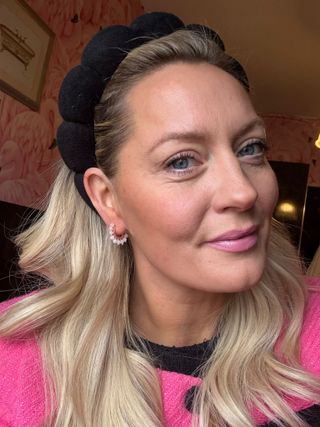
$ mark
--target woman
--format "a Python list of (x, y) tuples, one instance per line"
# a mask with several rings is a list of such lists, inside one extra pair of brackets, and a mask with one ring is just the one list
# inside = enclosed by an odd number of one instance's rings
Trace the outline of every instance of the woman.
[(271, 219), (277, 196), (276, 179), (265, 158), (267, 146), (265, 130), (248, 97), (248, 82), (242, 67), (223, 51), (223, 43), (213, 31), (194, 25), (185, 27), (177, 16), (155, 13), (140, 17), (129, 27), (111, 27), (100, 32), (85, 49), (81, 65), (70, 72), (63, 83), (60, 96), (60, 108), (64, 121), (58, 132), (58, 143), (64, 162), (53, 188), (46, 213), (16, 240), (21, 252), (20, 265), (24, 271), (36, 273), (51, 285), (4, 307), (0, 327), (2, 337), (1, 426), (146, 426), (219, 426), (246, 427), (258, 425), (316, 426), (320, 393), (319, 334), (319, 297), (316, 290), (310, 292), (302, 277), (300, 264), (291, 245)]

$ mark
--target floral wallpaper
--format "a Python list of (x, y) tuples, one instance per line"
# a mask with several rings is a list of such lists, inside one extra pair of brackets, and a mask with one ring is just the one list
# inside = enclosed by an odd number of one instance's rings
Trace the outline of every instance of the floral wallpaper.
[[(62, 80), (69, 69), (79, 63), (81, 53), (85, 44), (101, 27), (113, 24), (127, 24), (144, 11), (139, 0), (26, 0), (33, 9), (48, 25), (56, 35), (47, 74), (39, 112), (33, 111), (0, 91), (0, 200), (25, 206), (38, 207), (38, 201), (47, 193), (55, 173), (55, 165), (59, 157), (55, 142), (56, 130), (61, 121), (57, 106), (58, 91)], [(265, 118), (271, 148), (269, 154), (270, 159), (310, 163), (309, 185), (320, 186), (320, 150), (315, 148), (313, 143), (320, 131), (320, 119), (298, 118), (268, 114)]]
[(308, 185), (320, 187), (320, 149), (316, 148), (314, 144), (320, 132), (320, 118), (291, 117), (284, 115), (266, 115), (264, 118), (267, 130), (267, 138), (270, 144), (269, 159), (273, 160), (302, 163), (310, 164)]
[(58, 151), (54, 143), (57, 128), (61, 121), (57, 106), (58, 94), (62, 79), (70, 68), (79, 63), (83, 48), (91, 37), (102, 27), (114, 24), (126, 24), (144, 12), (139, 0), (28, 0), (27, 2), (55, 33), (55, 39), (42, 96), (40, 110), (36, 112), (0, 91), (0, 200), (29, 207), (37, 207), (38, 201), (47, 193), (55, 173), (55, 165), (59, 157)]

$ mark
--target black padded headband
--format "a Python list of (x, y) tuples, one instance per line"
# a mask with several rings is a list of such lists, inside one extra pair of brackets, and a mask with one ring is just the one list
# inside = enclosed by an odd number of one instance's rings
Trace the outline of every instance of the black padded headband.
[[(163, 37), (181, 29), (203, 33), (213, 39), (222, 50), (224, 50), (223, 42), (217, 33), (210, 28), (195, 24), (186, 25), (175, 15), (162, 12), (153, 12), (141, 16), (134, 20), (130, 26), (116, 25), (105, 28), (96, 34), (86, 46), (82, 55), (80, 64), (69, 71), (62, 83), (59, 96), (59, 107), (61, 116), (64, 120), (58, 129), (57, 136), (57, 143), (62, 158), (69, 169), (75, 172), (75, 184), (81, 196), (90, 207), (94, 208), (85, 190), (83, 182), (83, 174), (89, 167), (96, 166), (94, 128), (94, 111), (108, 82), (122, 61), (131, 50), (153, 39)], [(249, 88), (247, 76), (241, 65), (234, 59), (234, 69), (237, 69), (243, 83)]]

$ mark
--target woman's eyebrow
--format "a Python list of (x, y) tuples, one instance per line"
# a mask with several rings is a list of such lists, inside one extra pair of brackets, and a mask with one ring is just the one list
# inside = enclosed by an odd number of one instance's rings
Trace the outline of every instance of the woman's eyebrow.
[(196, 142), (202, 142), (208, 139), (208, 134), (202, 132), (191, 130), (189, 131), (183, 131), (179, 132), (173, 131), (174, 132), (169, 132), (165, 134), (153, 144), (149, 151), (150, 152), (157, 148), (160, 145), (171, 140), (191, 141)]
[(265, 127), (263, 119), (259, 117), (257, 117), (252, 120), (248, 122), (243, 125), (238, 129), (236, 131), (234, 134), (234, 138), (235, 140), (245, 135), (251, 131), (255, 129), (259, 129), (259, 128), (265, 132)]
[[(149, 153), (156, 149), (160, 145), (171, 140), (182, 141), (200, 142), (204, 142), (209, 139), (209, 135), (205, 132), (201, 132), (193, 130), (188, 131), (174, 131), (166, 133), (153, 144), (149, 151)], [(264, 122), (260, 117), (257, 117), (237, 129), (234, 135), (234, 139), (237, 139), (251, 131), (255, 129), (255, 128), (259, 128), (265, 131), (265, 127)]]

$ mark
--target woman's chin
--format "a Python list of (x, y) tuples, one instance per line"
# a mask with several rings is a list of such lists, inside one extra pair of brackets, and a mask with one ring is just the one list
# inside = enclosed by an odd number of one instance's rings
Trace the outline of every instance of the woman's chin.
[(215, 278), (207, 281), (206, 291), (214, 293), (231, 293), (242, 292), (252, 288), (258, 285), (264, 273), (265, 267), (265, 262), (258, 262), (247, 265), (242, 265), (237, 267), (231, 268), (224, 272), (220, 271), (215, 275), (212, 276)]

